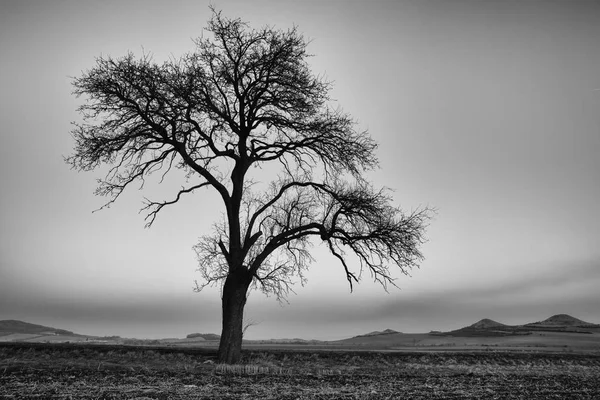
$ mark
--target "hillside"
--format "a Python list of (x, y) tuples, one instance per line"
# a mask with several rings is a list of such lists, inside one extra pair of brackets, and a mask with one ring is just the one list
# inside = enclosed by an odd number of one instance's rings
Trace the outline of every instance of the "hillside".
[(529, 323), (524, 325), (525, 326), (540, 327), (544, 326), (545, 327), (599, 327), (599, 325), (583, 321), (579, 319), (566, 314), (558, 314), (553, 316), (552, 316), (545, 320), (533, 323)]
[(506, 325), (487, 318), (479, 321), (469, 326), (469, 328), (478, 329), (503, 329), (509, 327)]
[(331, 342), (340, 345), (349, 345), (372, 346), (390, 346), (412, 340), (412, 338), (409, 339), (409, 335), (390, 329), (386, 329), (383, 331), (375, 331), (361, 335), (359, 335), (349, 338)]
[(485, 318), (469, 326), (448, 332), (436, 333), (436, 335), (448, 336), (471, 337), (484, 336), (482, 337), (499, 336), (504, 336), (522, 334), (528, 334), (528, 332), (519, 331), (518, 327), (506, 325), (490, 319)]
[(16, 320), (2, 320), (0, 323), (0, 335), (17, 334), (44, 334), (67, 335), (73, 335), (73, 332), (67, 330), (44, 326), (25, 322)]
[(363, 337), (376, 336), (385, 335), (396, 334), (400, 333), (400, 332), (390, 329), (386, 329), (383, 331), (375, 331), (365, 334), (356, 336), (359, 337)]
[(519, 335), (528, 335), (534, 332), (545, 331), (558, 332), (587, 333), (600, 332), (600, 325), (586, 322), (566, 314), (557, 314), (543, 321), (529, 323), (522, 325), (507, 325), (488, 319), (483, 319), (469, 326), (448, 332), (440, 333), (437, 335), (452, 336), (462, 336), (466, 337), (477, 336), (496, 336)]

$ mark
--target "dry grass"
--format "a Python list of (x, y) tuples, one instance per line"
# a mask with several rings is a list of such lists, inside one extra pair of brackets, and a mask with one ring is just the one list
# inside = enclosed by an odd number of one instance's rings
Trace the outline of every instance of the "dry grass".
[(64, 346), (50, 345), (41, 346), (0, 345), (0, 399), (37, 399), (44, 398), (67, 399), (263, 399), (473, 399), (600, 399), (600, 356), (575, 354), (499, 353), (390, 353), (323, 351), (318, 352), (282, 351), (245, 351), (241, 363), (237, 365), (214, 365), (215, 353), (208, 350), (85, 346), (77, 345)]

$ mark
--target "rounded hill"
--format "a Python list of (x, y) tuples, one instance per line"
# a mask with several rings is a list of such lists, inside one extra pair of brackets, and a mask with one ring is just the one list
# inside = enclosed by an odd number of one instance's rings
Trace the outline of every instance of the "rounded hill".
[(490, 319), (485, 318), (469, 326), (468, 328), (479, 329), (484, 329), (503, 328), (508, 326)]
[(591, 326), (595, 324), (583, 321), (579, 319), (566, 314), (558, 314), (551, 316), (546, 320), (526, 325), (533, 325), (556, 326)]

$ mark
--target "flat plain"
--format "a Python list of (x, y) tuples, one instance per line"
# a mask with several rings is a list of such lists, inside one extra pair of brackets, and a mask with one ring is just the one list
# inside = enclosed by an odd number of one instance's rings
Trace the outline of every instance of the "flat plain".
[(219, 365), (214, 363), (216, 351), (215, 347), (144, 346), (105, 345), (78, 343), (13, 343), (0, 343), (0, 399), (9, 399), (250, 399), (529, 399), (600, 399), (600, 354), (567, 350), (550, 352), (530, 350), (522, 351), (478, 350), (437, 351), (391, 350), (385, 351), (332, 348), (322, 349), (291, 345), (284, 348), (252, 348), (244, 350), (241, 365)]

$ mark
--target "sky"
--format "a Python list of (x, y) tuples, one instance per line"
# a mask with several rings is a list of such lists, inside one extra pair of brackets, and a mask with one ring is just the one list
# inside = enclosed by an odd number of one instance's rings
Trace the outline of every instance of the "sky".
[(600, 323), (600, 54), (600, 3), (596, 1), (312, 1), (148, 1), (2, 0), (0, 10), (0, 319), (16, 319), (86, 334), (144, 338), (184, 337), (193, 332), (220, 333), (220, 293), (215, 287), (194, 293), (194, 280), (200, 279), (192, 246), (210, 229), (221, 209), (216, 197), (205, 191), (163, 211), (151, 229), (144, 229), (144, 215), (139, 213), (144, 196), (159, 200), (171, 199), (180, 182), (129, 190), (111, 208), (93, 213), (107, 200), (92, 194), (103, 170), (84, 173), (71, 170), (62, 158), (72, 153), (71, 123), (82, 119), (75, 109), (84, 101), (72, 95), (72, 79), (93, 66), (97, 56), (152, 53), (157, 63), (192, 50), (211, 15), (210, 3), (230, 18), (241, 18), (257, 28), (268, 24), (284, 30), (296, 25), (308, 40), (312, 71), (334, 81), (333, 99), (376, 139), (381, 168), (367, 175), (376, 185), (393, 188), (394, 203), (408, 212), (423, 206), (437, 209), (421, 249), (426, 259), (408, 277), (395, 272), (397, 288), (390, 287), (388, 294), (365, 273), (351, 294), (341, 266), (321, 245), (314, 248), (315, 259), (304, 286), (297, 284), (285, 304), (254, 291), (249, 297), (245, 318), (256, 323), (246, 333), (249, 339), (287, 338), (338, 339), (389, 328), (404, 332), (457, 329), (487, 317), (507, 324), (532, 323), (562, 312), (590, 322)]

